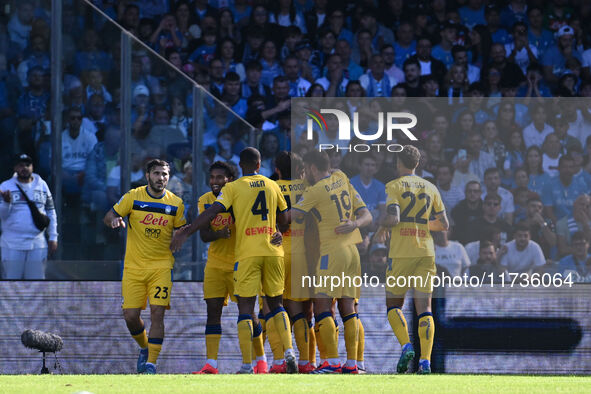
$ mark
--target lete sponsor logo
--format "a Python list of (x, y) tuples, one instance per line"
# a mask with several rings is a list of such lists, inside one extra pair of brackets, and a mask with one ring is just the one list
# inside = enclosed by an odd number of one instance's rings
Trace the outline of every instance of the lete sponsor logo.
[(169, 220), (165, 219), (164, 218), (163, 216), (155, 217), (153, 214), (149, 213), (144, 216), (144, 218), (139, 222), (142, 224), (148, 225), (165, 226), (168, 224)]
[(227, 215), (225, 218), (225, 215), (218, 214), (213, 220), (212, 219), (211, 225), (215, 227), (222, 226), (230, 226), (234, 224), (234, 221), (231, 215)]

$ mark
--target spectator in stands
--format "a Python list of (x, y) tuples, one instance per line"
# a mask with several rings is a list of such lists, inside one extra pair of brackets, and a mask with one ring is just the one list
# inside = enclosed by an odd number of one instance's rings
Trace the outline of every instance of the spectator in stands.
[(16, 9), (16, 13), (13, 14), (7, 25), (7, 30), (11, 41), (18, 45), (21, 51), (25, 50), (29, 43), (29, 36), (32, 28), (32, 24), (34, 17), (34, 5), (32, 1), (28, 0), (19, 1)]
[(582, 59), (581, 55), (575, 46), (574, 37), (574, 32), (573, 28), (565, 24), (564, 26), (560, 27), (555, 35), (556, 39), (555, 44), (547, 48), (542, 59), (542, 64), (544, 67), (544, 80), (551, 85), (555, 85), (558, 83), (560, 76), (564, 73), (567, 68), (566, 65), (569, 60), (573, 58), (577, 59), (581, 63)]
[(50, 61), (47, 42), (47, 38), (37, 34), (32, 34), (28, 55), (18, 66), (17, 71), (22, 86), (27, 87), (27, 73), (30, 68), (37, 67), (41, 67), (44, 73), (48, 75), (50, 72)]
[(560, 219), (556, 224), (557, 242), (559, 256), (565, 256), (573, 253), (572, 247), (572, 237), (575, 232), (584, 232), (586, 239), (591, 239), (591, 197), (587, 194), (583, 194), (575, 200), (573, 207), (573, 213)]
[(266, 100), (265, 109), (262, 113), (263, 118), (272, 122), (276, 122), (279, 113), (290, 108), (289, 85), (288, 79), (284, 76), (278, 76), (273, 81), (272, 91), (273, 95)]
[(541, 198), (538, 196), (528, 198), (527, 205), (527, 218), (522, 222), (529, 226), (531, 237), (532, 240), (539, 244), (543, 251), (545, 256), (550, 257), (555, 257), (557, 253), (556, 247), (557, 245), (557, 238), (555, 224), (552, 220), (543, 216), (543, 204)]
[(76, 107), (72, 107), (67, 112), (67, 127), (62, 134), (62, 176), (64, 192), (65, 197), (72, 199), (73, 202), (79, 199), (81, 190), (84, 183), (86, 160), (88, 156), (98, 141), (96, 137), (90, 130), (82, 127), (82, 112), (80, 108)]
[[(534, 196), (538, 196), (528, 190), (526, 186), (518, 186), (512, 190), (514, 201), (514, 205), (515, 209), (513, 217), (513, 222), (519, 222), (527, 219), (527, 201)], [(527, 185), (527, 176), (524, 170), (519, 170), (520, 178), (522, 173), (525, 180), (525, 185)]]
[(467, 49), (463, 46), (458, 45), (454, 45), (452, 48), (453, 65), (458, 65), (464, 67), (467, 78), (469, 85), (480, 80), (480, 68), (472, 64), (469, 64), (468, 59), (469, 59)]
[(501, 182), (500, 171), (495, 167), (491, 167), (486, 170), (484, 174), (485, 196), (489, 194), (498, 194), (501, 199), (501, 203), (499, 215), (502, 216), (507, 223), (513, 223), (514, 204), (512, 192), (502, 187), (501, 186)]
[[(486, 26), (482, 25), (476, 25), (469, 33), (469, 42), (465, 44), (471, 56), (471, 63), (483, 70), (489, 64), (490, 50), (492, 43), (491, 35)], [(481, 76), (485, 75), (487, 74), (481, 72)]]
[(452, 187), (458, 187), (462, 190), (464, 190), (468, 182), (473, 181), (480, 182), (480, 178), (475, 174), (470, 171), (470, 160), (465, 149), (460, 149), (454, 163), (454, 167), (455, 169), (452, 181)]
[(559, 138), (555, 133), (547, 134), (542, 147), (543, 154), (542, 165), (544, 172), (548, 173), (550, 177), (554, 177), (558, 175), (558, 162), (561, 155), (562, 149)]
[(183, 101), (180, 97), (176, 96), (172, 96), (171, 109), (171, 114), (170, 125), (175, 128), (179, 130), (183, 135), (185, 139), (189, 140), (190, 135), (192, 135), (192, 129), (191, 131), (192, 122), (192, 118), (187, 114), (187, 110)]
[(546, 123), (547, 119), (547, 110), (543, 104), (534, 103), (530, 108), (530, 114), (533, 122), (531, 123), (523, 129), (523, 137), (527, 148), (533, 145), (537, 146), (541, 148), (546, 136), (554, 132), (554, 130), (550, 125)]
[(468, 224), (468, 234), (469, 232), (468, 242), (472, 242), (482, 238), (484, 228), (490, 226), (494, 226), (499, 229), (501, 238), (500, 241), (503, 244), (512, 238), (512, 229), (510, 224), (500, 216), (501, 208), (501, 197), (497, 194), (488, 193), (484, 199), (482, 216), (476, 218)]
[(416, 60), (420, 63), (421, 76), (433, 75), (440, 84), (442, 83), (447, 70), (445, 65), (440, 61), (433, 57), (431, 52), (432, 48), (432, 42), (430, 38), (426, 37), (422, 37), (417, 40), (416, 53), (408, 59)]
[(222, 102), (230, 108), (237, 114), (242, 117), (246, 116), (247, 108), (247, 101), (240, 96), (240, 78), (238, 74), (234, 72), (229, 72), (225, 75), (221, 98)]
[[(486, 23), (480, 25), (486, 25), (490, 34), (493, 43), (498, 43), (505, 44), (509, 42), (510, 38), (509, 34), (506, 29), (501, 26), (500, 10), (492, 4), (485, 8), (485, 15)], [(510, 28), (513, 25), (509, 25)]]
[(541, 54), (540, 58), (542, 58), (547, 49), (554, 43), (554, 37), (552, 33), (544, 27), (544, 16), (541, 7), (535, 6), (527, 6), (527, 22), (529, 23), (528, 36), (529, 43), (533, 45), (537, 49), (539, 54)]
[(416, 53), (416, 41), (414, 38), (414, 28), (410, 21), (402, 21), (396, 30), (396, 41), (394, 41), (395, 61), (396, 66), (401, 68), (406, 60)]
[(496, 43), (491, 45), (490, 53), (491, 63), (490, 65), (500, 71), (501, 75), (501, 81), (507, 81), (511, 85), (517, 85), (524, 80), (523, 72), (521, 71), (520, 67), (507, 59), (506, 51), (503, 44)]
[(105, 100), (102, 95), (94, 94), (89, 97), (86, 114), (82, 121), (82, 127), (92, 132), (96, 136), (98, 140), (103, 140), (105, 131), (109, 123), (105, 110), (106, 110), (106, 105)]
[(294, 56), (290, 56), (285, 59), (283, 66), (283, 75), (288, 79), (290, 88), (289, 93), (290, 97), (304, 97), (311, 85), (311, 83), (305, 79), (300, 76), (300, 68), (298, 59)]
[(372, 243), (369, 248), (369, 252), (367, 268), (364, 271), (369, 275), (377, 276), (381, 281), (385, 281), (385, 277), (388, 255), (388, 249), (385, 244), (381, 243)]
[(188, 60), (194, 63), (204, 65), (209, 64), (214, 57), (217, 46), (217, 33), (215, 29), (205, 28), (203, 31), (200, 45), (189, 55)]
[(398, 85), (401, 86), (406, 90), (407, 97), (422, 97), (424, 94), (420, 84), (421, 71), (421, 67), (419, 61), (414, 59), (407, 59), (403, 64), (403, 69), (405, 78), (405, 82)]
[(362, 29), (357, 32), (356, 37), (356, 46), (353, 47), (352, 55), (352, 60), (359, 65), (364, 68), (368, 67), (371, 58), (377, 51), (372, 43), (372, 36), (370, 32), (366, 29)]
[(501, 242), (501, 232), (499, 228), (493, 225), (489, 225), (484, 228), (481, 234), (481, 238), (476, 241), (470, 242), (464, 245), (467, 254), (470, 260), (471, 265), (476, 265), (479, 255), (480, 244), (485, 241), (492, 242), (495, 247), (495, 251), (498, 252), (503, 244)]
[(242, 84), (242, 98), (247, 99), (253, 94), (258, 94), (262, 96), (271, 96), (271, 91), (269, 87), (265, 86), (261, 83), (262, 67), (258, 61), (252, 61), (246, 65), (246, 80)]
[(577, 197), (585, 193), (589, 193), (587, 185), (582, 178), (574, 178), (575, 167), (574, 160), (569, 155), (564, 155), (560, 157), (558, 167), (559, 175), (546, 182), (542, 198), (546, 209), (546, 214), (555, 224), (559, 219), (572, 214), (572, 210), (573, 204)]
[(118, 127), (108, 127), (105, 132), (105, 136), (104, 141), (98, 142), (93, 148), (86, 158), (84, 184), (82, 191), (82, 198), (88, 205), (91, 211), (103, 213), (110, 207), (106, 191), (106, 184), (108, 172), (117, 165), (119, 154), (119, 146), (121, 138), (121, 133)]
[(466, 5), (463, 6), (458, 9), (458, 12), (461, 18), (462, 24), (469, 28), (471, 28), (478, 24), (486, 24), (485, 15), (485, 11), (484, 2), (481, 0), (469, 0)]
[(575, 282), (591, 282), (591, 254), (589, 254), (589, 240), (584, 233), (579, 231), (574, 233), (572, 237), (572, 254), (569, 255), (562, 258), (559, 263), (559, 269), (563, 276), (565, 277), (570, 274), (574, 277), (570, 278)]
[(113, 61), (110, 57), (101, 47), (102, 46), (101, 39), (97, 32), (92, 28), (87, 28), (84, 33), (83, 41), (79, 51), (76, 52), (75, 67), (76, 73), (80, 73), (84, 71), (93, 70), (98, 70), (102, 72), (110, 72), (113, 67)]
[(385, 64), (382, 56), (377, 54), (370, 57), (370, 58), (368, 71), (360, 77), (359, 81), (366, 93), (366, 97), (390, 97), (392, 89), (395, 85), (395, 81), (393, 80), (384, 72), (385, 68)]
[(361, 76), (364, 72), (363, 68), (358, 64), (352, 60), (351, 55), (352, 51), (350, 42), (343, 39), (338, 40), (335, 48), (335, 52), (340, 56), (342, 64), (345, 77), (352, 81), (358, 81)]
[(216, 148), (217, 152), (215, 156), (213, 161), (220, 161), (230, 163), (238, 168), (239, 162), (239, 157), (233, 153), (233, 145), (235, 142), (234, 138), (232, 134), (229, 130), (225, 129), (219, 132), (217, 139), (217, 144)]
[(518, 65), (523, 73), (526, 74), (529, 65), (538, 61), (538, 52), (535, 46), (528, 42), (527, 25), (525, 22), (516, 22), (512, 28), (512, 41), (505, 44), (505, 50), (509, 62), (512, 62)]
[(465, 198), (464, 192), (460, 187), (452, 185), (452, 181), (454, 173), (454, 169), (452, 165), (444, 162), (439, 164), (435, 175), (436, 175), (437, 186), (439, 190), (447, 212), (452, 212), (456, 205)]
[(18, 128), (21, 132), (30, 131), (35, 124), (44, 117), (49, 103), (50, 95), (44, 82), (45, 73), (40, 66), (29, 68), (27, 77), (28, 83), (28, 87), (24, 93), (18, 98), (17, 107)]
[(270, 86), (272, 85), (274, 78), (282, 74), (282, 70), (279, 62), (277, 56), (277, 51), (276, 44), (271, 40), (266, 40), (263, 44), (261, 48), (260, 57), (260, 63), (262, 66), (262, 72), (261, 81), (263, 85)]
[(224, 67), (221, 59), (215, 58), (210, 61), (209, 66), (209, 73), (210, 81), (209, 92), (216, 97), (220, 98), (223, 90), (224, 80)]
[(327, 27), (332, 31), (339, 41), (344, 41), (351, 44), (354, 40), (354, 34), (346, 27), (345, 20), (345, 15), (344, 10), (338, 7), (335, 7), (330, 14), (328, 18), (328, 22)]
[(496, 124), (496, 122), (491, 120), (486, 120), (482, 126), (483, 144), (483, 151), (493, 155), (496, 164), (496, 168), (503, 169), (507, 154), (505, 145), (500, 138)]
[(390, 44), (386, 44), (381, 48), (380, 53), (384, 59), (385, 67), (385, 73), (393, 80), (397, 82), (395, 83), (400, 83), (404, 81), (404, 74), (402, 70), (396, 66), (395, 61), (395, 52), (394, 47)]
[(243, 64), (235, 61), (236, 55), (236, 45), (234, 41), (230, 38), (224, 38), (217, 46), (216, 52), (216, 56), (221, 60), (224, 67), (224, 76), (229, 72), (234, 72), (238, 74), (241, 82), (245, 80), (245, 70)]
[[(31, 157), (25, 154), (21, 154), (16, 157), (14, 164), (14, 176), (0, 184), (0, 220), (3, 230), (0, 239), (0, 243), (3, 271), (2, 279), (24, 280), (41, 280), (45, 278), (45, 264), (48, 252), (52, 255), (57, 249), (57, 219), (51, 191), (43, 179), (33, 172), (33, 161)], [(45, 229), (40, 231), (34, 223), (30, 209), (25, 202), (22, 193), (26, 193), (26, 197), (33, 201), (38, 210), (49, 217), (49, 224), (47, 228), (48, 242), (46, 240)]]
[[(523, 167), (525, 163), (524, 152), (525, 154), (525, 144), (521, 132), (515, 130), (509, 134), (508, 143), (506, 151), (506, 154), (503, 165), (503, 171), (504, 175), (503, 179), (505, 184), (510, 184), (509, 180), (513, 177), (517, 170)], [(527, 180), (527, 172), (525, 172), (526, 178)]]
[(273, 174), (275, 169), (275, 165), (274, 161), (275, 157), (280, 150), (280, 146), (278, 137), (272, 132), (267, 132), (262, 135), (260, 142), (261, 161), (260, 174), (269, 177)]
[[(246, 39), (242, 46), (240, 53), (242, 53), (242, 63), (247, 64), (252, 61), (258, 60), (259, 54), (263, 43), (265, 38), (264, 31), (262, 28), (258, 28), (255, 26), (249, 26), (242, 35), (243, 37), (246, 36)], [(255, 7), (259, 9), (259, 6)]]
[(435, 249), (435, 259), (438, 265), (443, 266), (448, 271), (451, 276), (461, 276), (468, 269), (471, 264), (463, 245), (458, 242), (448, 240), (448, 231), (432, 232)]
[(328, 97), (344, 97), (349, 80), (345, 76), (341, 57), (335, 53), (330, 55), (327, 60), (326, 71), (326, 76), (323, 77), (316, 80), (316, 84), (319, 84), (323, 89)]
[[(473, 173), (479, 177), (479, 179), (484, 179), (484, 173), (487, 169), (497, 166), (494, 160), (494, 156), (486, 152), (482, 151), (482, 139), (481, 135), (477, 133), (473, 133), (467, 137), (466, 146), (467, 154), (470, 161), (469, 167), (469, 171)], [(456, 155), (456, 161), (458, 158)]]
[(119, 13), (119, 19), (122, 26), (133, 34), (137, 35), (139, 31), (140, 9), (136, 4), (126, 4), (123, 13)]
[(279, 0), (276, 4), (275, 12), (269, 15), (269, 19), (270, 23), (276, 24), (285, 28), (289, 26), (294, 25), (298, 27), (304, 34), (307, 33), (305, 22), (304, 18), (302, 14), (296, 10), (292, 0)]
[(450, 67), (453, 62), (453, 58), (451, 50), (457, 38), (457, 24), (450, 21), (446, 21), (443, 25), (440, 31), (441, 40), (439, 44), (434, 47), (431, 53), (434, 58), (442, 62), (446, 67)]
[(525, 161), (524, 166), (529, 176), (528, 188), (541, 196), (544, 191), (545, 184), (549, 182), (550, 178), (548, 174), (544, 172), (542, 164), (542, 151), (539, 147), (534, 145), (528, 148), (525, 155)]
[(502, 282), (502, 275), (505, 275), (505, 269), (499, 263), (496, 249), (494, 244), (489, 241), (482, 241), (479, 243), (478, 258), (476, 263), (470, 266), (468, 270), (468, 276), (475, 276), (480, 278), (484, 277), (488, 278), (492, 273), (493, 283)]
[(374, 156), (368, 153), (362, 156), (359, 161), (359, 173), (350, 179), (351, 183), (360, 194), (367, 207), (372, 214), (374, 226), (370, 230), (375, 231), (381, 217), (384, 217), (386, 200), (385, 185), (381, 182), (375, 179), (378, 169), (378, 164)]
[(192, 14), (190, 8), (190, 2), (183, 0), (177, 1), (174, 7), (174, 14), (176, 18), (177, 26), (182, 36), (181, 51), (186, 52), (190, 42), (197, 39), (201, 36), (201, 29), (197, 22), (195, 15)]
[(517, 97), (527, 97), (523, 102), (527, 105), (529, 102), (529, 98), (532, 97), (538, 98), (538, 102), (542, 104), (541, 97), (552, 97), (551, 91), (543, 79), (543, 71), (539, 63), (530, 63), (527, 68), (526, 77), (527, 85), (522, 85), (517, 92)]
[(532, 274), (534, 270), (545, 265), (546, 262), (542, 250), (538, 244), (531, 240), (529, 227), (524, 223), (518, 223), (515, 228), (514, 239), (501, 248), (499, 253), (500, 261), (500, 265), (506, 268), (509, 273), (523, 273)]
[(463, 244), (466, 244), (470, 238), (469, 226), (472, 221), (483, 215), (483, 204), (481, 198), (482, 190), (478, 181), (470, 181), (466, 184), (465, 193), (466, 198), (458, 203), (452, 210), (451, 214), (454, 224), (454, 230), (453, 232), (454, 238)]

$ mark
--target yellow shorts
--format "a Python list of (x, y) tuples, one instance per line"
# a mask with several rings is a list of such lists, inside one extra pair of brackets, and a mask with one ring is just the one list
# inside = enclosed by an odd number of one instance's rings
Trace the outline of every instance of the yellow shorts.
[(335, 298), (360, 298), (360, 283), (355, 284), (357, 278), (357, 283), (361, 278), (361, 274), (360, 257), (356, 245), (348, 245), (343, 247), (333, 249), (327, 254), (321, 256), (317, 267), (316, 274), (315, 293), (318, 295), (323, 295)]
[(219, 298), (224, 298), (224, 305), (227, 305), (228, 296), (232, 301), (236, 302), (236, 299), (234, 295), (234, 289), (233, 270), (226, 270), (215, 267), (211, 267), (207, 263), (204, 272), (203, 291), (204, 299)]
[[(283, 299), (299, 302), (309, 301), (310, 297), (310, 288), (307, 288), (302, 285), (302, 275), (309, 275), (304, 271), (307, 271), (306, 258), (305, 253), (301, 253), (291, 252), (296, 254), (292, 257), (291, 253), (286, 253), (284, 258), (285, 266), (285, 287), (283, 295)], [(292, 259), (296, 263), (292, 265)]]
[(281, 256), (262, 256), (260, 257), (252, 257), (243, 259), (235, 263), (234, 270), (234, 293), (241, 297), (253, 297), (260, 294), (262, 284), (262, 291), (266, 296), (275, 297), (283, 294), (284, 286), (284, 258)]
[(170, 298), (172, 287), (172, 269), (124, 269), (122, 281), (122, 309), (146, 308), (147, 301), (148, 297), (150, 305), (158, 305), (165, 306), (170, 309)]
[(423, 293), (432, 294), (432, 278), (437, 274), (434, 256), (424, 256), (426, 257), (403, 258), (388, 259), (388, 265), (386, 273), (386, 291), (391, 294), (397, 297), (404, 296), (407, 291), (412, 288)]

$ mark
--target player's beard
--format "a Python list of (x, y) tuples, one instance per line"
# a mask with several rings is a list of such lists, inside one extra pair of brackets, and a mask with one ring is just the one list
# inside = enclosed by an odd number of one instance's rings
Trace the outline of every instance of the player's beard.
[(167, 184), (168, 183), (163, 181), (161, 184), (157, 182), (153, 182), (150, 178), (149, 183), (149, 185), (152, 190), (158, 193), (161, 193), (165, 188)]

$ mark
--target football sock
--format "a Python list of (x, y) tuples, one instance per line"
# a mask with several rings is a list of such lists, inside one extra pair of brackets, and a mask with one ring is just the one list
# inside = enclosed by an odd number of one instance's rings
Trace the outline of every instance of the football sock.
[(358, 329), (357, 314), (353, 313), (342, 318), (344, 327), (344, 333), (345, 343), (347, 354), (347, 366), (351, 366), (356, 364), (358, 343), (358, 336), (359, 332)]
[(135, 332), (130, 331), (130, 333), (133, 338), (138, 344), (140, 348), (144, 349), (148, 347), (148, 339), (146, 331), (144, 326), (141, 326), (143, 327), (139, 330)]
[(243, 365), (251, 364), (252, 358), (253, 337), (252, 320), (251, 315), (247, 314), (242, 314), (238, 316), (238, 322), (237, 326), (239, 343), (242, 355)]
[(299, 353), (299, 361), (305, 361), (304, 364), (308, 362), (309, 358), (309, 326), (304, 314), (301, 313), (293, 317), (293, 329), (296, 342)]
[(309, 343), (308, 341), (309, 349), (309, 362), (315, 365), (316, 363), (316, 336), (315, 331), (311, 322), (309, 324)]
[(292, 348), (292, 344), (291, 327), (289, 317), (287, 313), (283, 307), (278, 307), (268, 315), (266, 317), (267, 320), (274, 319), (274, 324), (275, 332), (279, 335), (280, 341), (282, 345), (284, 350), (290, 349)]
[(434, 323), (433, 317), (431, 312), (425, 312), (419, 316), (418, 333), (420, 341), (421, 353), (420, 359), (430, 360), (434, 339), (435, 328)]
[(317, 324), (318, 328), (318, 336), (322, 338), (322, 342), (325, 349), (327, 359), (338, 359), (338, 344), (336, 338), (335, 331), (336, 333), (335, 321), (330, 311), (324, 312), (319, 315)]
[(326, 355), (326, 349), (322, 340), (322, 336), (320, 334), (318, 322), (316, 322), (314, 326), (315, 338), (317, 343), (319, 354), (319, 356), (321, 360), (325, 360), (327, 358)]
[(358, 327), (358, 336), (357, 355), (356, 359), (358, 362), (358, 366), (364, 365), (363, 364), (364, 359), (365, 339), (365, 334), (364, 327), (359, 317), (357, 317)]
[(269, 319), (267, 323), (267, 334), (268, 341), (272, 351), (274, 360), (279, 360), (283, 359), (283, 349), (280, 338), (276, 331), (274, 327), (275, 323), (273, 319)]
[(208, 360), (217, 360), (218, 356), (219, 346), (222, 330), (221, 323), (216, 325), (206, 325), (205, 331), (206, 353)]
[(338, 346), (339, 330), (339, 325), (337, 320), (333, 316), (335, 327), (335, 340)]
[(267, 333), (266, 320), (261, 312), (258, 317), (261, 324), (262, 330), (262, 334), (263, 346), (267, 338)]
[(394, 307), (389, 308), (387, 313), (389, 322), (395, 335), (397, 338), (401, 346), (403, 346), (410, 342), (407, 325), (405, 318), (400, 308)]
[(265, 355), (264, 348), (264, 346), (262, 334), (262, 326), (259, 321), (259, 324), (253, 327), (253, 344), (254, 356), (259, 357), (261, 357)]
[(148, 358), (147, 362), (155, 365), (157, 361), (157, 359), (161, 350), (163, 341), (163, 338), (149, 338), (148, 341)]

